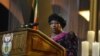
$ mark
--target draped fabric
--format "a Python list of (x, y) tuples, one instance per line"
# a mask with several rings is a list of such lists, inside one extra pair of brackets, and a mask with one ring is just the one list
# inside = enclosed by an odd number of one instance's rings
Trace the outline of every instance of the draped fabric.
[(66, 48), (67, 56), (77, 56), (78, 48), (78, 39), (76, 35), (72, 32), (67, 33), (63, 32), (59, 34), (60, 35), (54, 36), (56, 37), (52, 39), (61, 45)]

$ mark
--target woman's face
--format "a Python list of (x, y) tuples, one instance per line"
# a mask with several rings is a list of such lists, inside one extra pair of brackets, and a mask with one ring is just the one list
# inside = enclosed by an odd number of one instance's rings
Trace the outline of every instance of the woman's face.
[(57, 33), (62, 30), (62, 28), (59, 22), (55, 20), (52, 20), (50, 23), (50, 27), (52, 31), (52, 32)]

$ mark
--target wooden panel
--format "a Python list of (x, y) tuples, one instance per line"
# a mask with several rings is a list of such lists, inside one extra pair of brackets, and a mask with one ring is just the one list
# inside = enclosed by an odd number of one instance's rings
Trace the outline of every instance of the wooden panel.
[[(27, 32), (23, 31), (21, 32), (15, 32), (13, 36), (12, 46), (13, 44), (11, 52), (11, 56), (16, 56), (25, 55), (26, 47), (26, 46), (25, 42), (26, 44)], [(3, 35), (0, 35), (0, 48), (1, 50), (2, 43), (2, 39)], [(0, 56), (2, 52), (1, 51), (0, 49)]]
[(14, 56), (15, 54), (15, 56), (19, 55), (17, 56), (21, 55), (25, 55), (26, 47), (27, 34), (27, 32), (23, 31), (21, 32), (17, 32), (14, 34), (14, 38), (12, 44), (13, 42), (12, 52), (11, 50), (11, 55)]
[(39, 56), (47, 56), (48, 53), (48, 56), (64, 56), (65, 54), (64, 50), (65, 51), (63, 48), (63, 47), (56, 43), (48, 37), (47, 39), (47, 35), (46, 37), (44, 34), (38, 32), (38, 31), (33, 33), (31, 32), (29, 32), (29, 36), (30, 36), (28, 40), (29, 41), (32, 43), (29, 43), (28, 48), (29, 46), (28, 52), (29, 50), (28, 55), (29, 56), (34, 55), (35, 56), (37, 54)]
[(10, 56), (48, 56), (46, 55), (51, 56), (65, 56), (66, 52), (65, 48), (61, 46), (55, 42), (50, 38), (40, 31), (38, 29), (37, 31), (31, 30), (19, 30), (21, 31), (7, 32), (0, 33), (0, 55), (2, 55), (1, 49), (3, 41), (2, 42), (3, 35), (9, 33), (13, 33), (12, 48), (11, 53), (10, 51)]
[[(57, 49), (55, 52), (55, 50), (51, 45), (50, 47), (50, 43), (47, 42), (49, 41), (47, 41), (40, 36), (36, 34), (32, 34), (30, 35), (32, 39), (31, 38), (32, 43), (31, 47), (33, 48), (31, 50), (33, 55), (33, 53), (37, 54), (37, 52), (39, 56), (43, 55), (46, 56), (48, 54), (51, 56), (57, 56), (57, 51), (56, 53)], [(43, 42), (43, 40), (44, 40), (44, 41)]]

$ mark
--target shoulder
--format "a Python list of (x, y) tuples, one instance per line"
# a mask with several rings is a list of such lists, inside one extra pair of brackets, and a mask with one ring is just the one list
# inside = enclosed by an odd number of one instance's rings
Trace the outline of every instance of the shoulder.
[(77, 35), (72, 31), (71, 31), (66, 34), (66, 38), (70, 40), (76, 40), (77, 42), (78, 38)]

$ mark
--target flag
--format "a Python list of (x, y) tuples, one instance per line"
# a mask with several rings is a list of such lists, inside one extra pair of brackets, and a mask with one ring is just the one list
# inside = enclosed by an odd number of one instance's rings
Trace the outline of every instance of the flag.
[[(32, 6), (31, 19), (31, 20), (34, 24), (37, 23), (38, 19), (37, 21), (38, 9), (38, 0), (33, 0)], [(35, 31), (36, 30), (38, 29), (38, 26), (36, 25), (32, 27)]]

